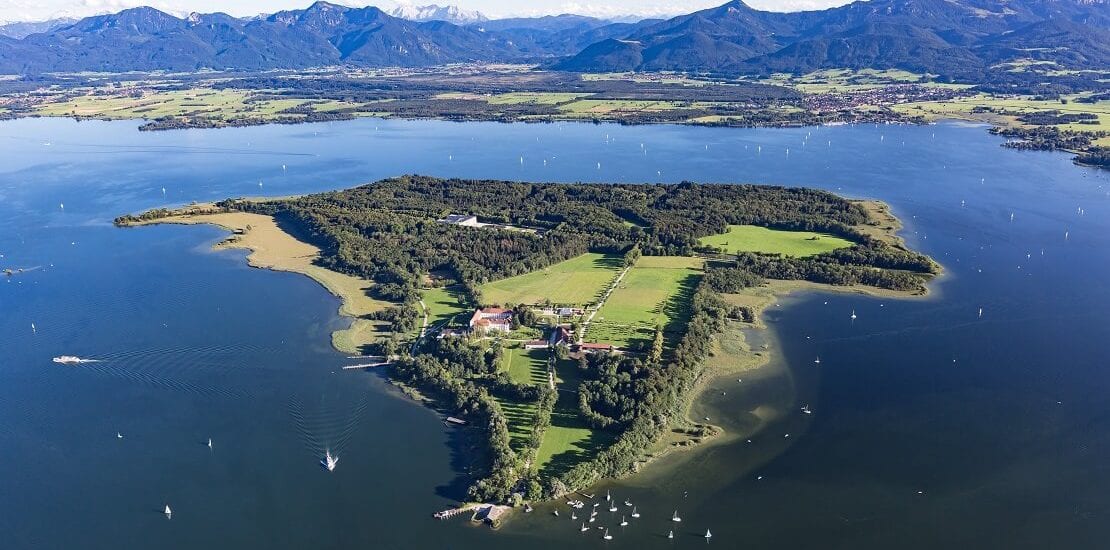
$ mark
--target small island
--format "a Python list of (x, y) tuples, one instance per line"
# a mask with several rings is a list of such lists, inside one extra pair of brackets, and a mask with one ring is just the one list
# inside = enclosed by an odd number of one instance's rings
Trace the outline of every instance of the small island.
[(908, 248), (896, 235), (901, 226), (884, 203), (851, 200), (821, 190), (755, 185), (695, 184), (548, 184), (403, 176), (347, 190), (283, 199), (236, 199), (117, 218), (118, 226), (158, 223), (218, 224), (234, 234), (220, 246), (249, 248), (252, 266), (305, 273), (344, 301), (341, 313), (352, 318), (350, 327), (333, 335), (334, 347), (383, 369), (406, 393), (442, 413), (449, 426), (466, 431), (469, 489), (462, 501), (516, 505), (561, 497), (605, 479), (626, 476), (667, 452), (694, 446), (720, 435), (720, 427), (690, 419), (689, 408), (707, 377), (734, 369), (755, 369), (767, 361), (766, 354), (748, 349), (741, 330), (760, 325), (760, 312), (779, 295), (801, 289), (837, 290), (900, 297), (922, 296), (941, 266)]

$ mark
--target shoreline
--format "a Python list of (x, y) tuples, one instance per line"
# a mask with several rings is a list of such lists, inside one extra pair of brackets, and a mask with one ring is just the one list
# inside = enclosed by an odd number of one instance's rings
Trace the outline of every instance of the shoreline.
[(374, 342), (381, 323), (365, 319), (366, 315), (385, 309), (393, 304), (369, 297), (369, 289), (375, 284), (370, 281), (323, 268), (314, 263), (322, 251), (317, 247), (299, 240), (279, 227), (273, 217), (260, 214), (214, 211), (211, 204), (199, 204), (194, 206), (173, 210), (174, 214), (166, 217), (122, 224), (125, 228), (164, 224), (179, 225), (213, 225), (231, 233), (226, 238), (212, 246), (212, 250), (248, 250), (247, 264), (254, 268), (302, 274), (315, 281), (340, 301), (339, 316), (352, 319), (349, 327), (331, 333), (332, 345), (337, 351), (351, 355), (362, 355), (361, 347)]

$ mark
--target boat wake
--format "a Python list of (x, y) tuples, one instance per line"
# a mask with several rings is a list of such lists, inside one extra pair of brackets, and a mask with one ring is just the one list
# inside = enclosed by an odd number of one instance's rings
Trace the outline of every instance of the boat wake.
[(53, 363), (70, 365), (81, 364), (98, 363), (102, 360), (92, 359), (88, 359), (72, 356), (61, 356), (53, 358)]
[(306, 448), (316, 457), (321, 457), (321, 466), (333, 471), (338, 460), (338, 453), (342, 452), (356, 431), (359, 422), (368, 404), (365, 398), (349, 404), (334, 404), (315, 403), (309, 406), (300, 397), (292, 397), (289, 409), (297, 432)]

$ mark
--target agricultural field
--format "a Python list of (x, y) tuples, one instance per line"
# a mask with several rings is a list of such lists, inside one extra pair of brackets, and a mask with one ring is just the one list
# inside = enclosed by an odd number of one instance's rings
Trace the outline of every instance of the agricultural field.
[(569, 304), (582, 305), (594, 302), (622, 268), (622, 260), (620, 256), (588, 253), (553, 265), (545, 269), (485, 284), (481, 288), (484, 302), (495, 304), (538, 304), (548, 300), (555, 304)]
[[(1018, 122), (1014, 116), (988, 112), (973, 112), (978, 108), (986, 108), (1023, 113), (1029, 113), (1045, 111), (1059, 111), (1065, 114), (1089, 113), (1098, 116), (1098, 124), (1060, 124), (1056, 128), (1081, 132), (1110, 131), (1110, 101), (1101, 101), (1094, 103), (1080, 103), (1075, 100), (1086, 94), (1062, 95), (1064, 102), (1057, 100), (1039, 100), (1025, 96), (998, 96), (990, 94), (980, 94), (942, 102), (923, 102), (909, 103), (895, 106), (893, 110), (906, 114), (924, 116), (927, 120), (954, 119), (977, 121), (1001, 126), (1016, 127), (1029, 126)], [(1103, 138), (1097, 141), (1098, 145), (1110, 146), (1110, 138)]]
[(814, 94), (864, 91), (876, 89), (891, 85), (913, 83), (932, 87), (965, 88), (970, 86), (935, 82), (931, 82), (931, 75), (924, 75), (896, 69), (884, 70), (865, 69), (861, 70), (841, 69), (827, 69), (801, 75), (778, 73), (760, 81), (767, 84), (790, 87), (804, 93)]
[(611, 343), (623, 349), (639, 349), (650, 344), (657, 325), (663, 325), (669, 345), (674, 345), (689, 314), (689, 301), (702, 271), (704, 261), (699, 258), (671, 256), (643, 256), (627, 274), (594, 318), (588, 329), (586, 336), (586, 341)]
[(490, 96), (486, 101), (492, 105), (528, 104), (545, 105), (555, 105), (572, 101), (581, 97), (587, 96), (592, 94), (576, 93), (546, 92), (512, 92)]
[(583, 99), (568, 104), (560, 105), (560, 109), (571, 116), (578, 116), (600, 114), (607, 114), (617, 112), (659, 112), (683, 108), (685, 104), (675, 101), (641, 100), (609, 99)]
[(700, 238), (700, 244), (721, 249), (728, 253), (747, 252), (778, 254), (795, 257), (806, 257), (838, 249), (853, 246), (853, 242), (831, 235), (801, 231), (785, 231), (747, 225), (730, 225), (727, 233)]

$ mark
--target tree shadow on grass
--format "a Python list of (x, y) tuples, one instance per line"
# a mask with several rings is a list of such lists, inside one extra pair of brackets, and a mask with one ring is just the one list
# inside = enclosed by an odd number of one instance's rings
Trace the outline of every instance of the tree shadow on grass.
[(702, 274), (692, 273), (682, 278), (678, 284), (677, 291), (667, 300), (662, 309), (668, 320), (663, 328), (667, 346), (673, 349), (685, 333), (685, 328), (689, 323), (692, 316), (692, 302)]
[[(599, 430), (591, 430), (589, 437), (571, 444), (568, 450), (554, 455), (542, 469), (544, 476), (561, 476), (580, 463), (593, 458), (601, 451), (611, 444), (615, 438), (615, 433)], [(590, 429), (579, 415), (577, 407), (578, 392), (560, 392), (559, 399), (551, 418), (551, 427), (556, 427), (574, 429)]]

